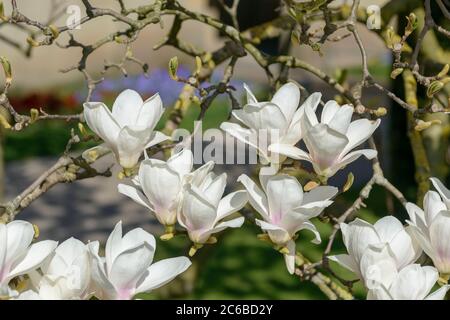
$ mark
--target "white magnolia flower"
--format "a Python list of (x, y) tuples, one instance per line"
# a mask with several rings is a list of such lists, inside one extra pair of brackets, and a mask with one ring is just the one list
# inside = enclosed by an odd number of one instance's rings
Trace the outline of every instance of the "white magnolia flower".
[(327, 178), (333, 176), (336, 172), (363, 155), (368, 159), (373, 159), (377, 154), (376, 150), (370, 149), (365, 149), (353, 151), (352, 150), (367, 140), (373, 133), (380, 124), (380, 118), (374, 122), (367, 119), (359, 119), (352, 122), (351, 120), (354, 110), (352, 106), (348, 105), (339, 106), (336, 101), (331, 100), (326, 103), (323, 109), (320, 122), (318, 120), (314, 109), (310, 105), (306, 105), (305, 110), (305, 115), (302, 119), (302, 124), (305, 143), (309, 153), (307, 153), (299, 148), (292, 146), (277, 146), (271, 150), (285, 155), (294, 159), (304, 160), (312, 163), (315, 171), (318, 175)]
[(36, 299), (52, 300), (86, 299), (90, 297), (89, 287), (91, 278), (90, 265), (90, 257), (88, 247), (77, 239), (71, 238), (62, 243), (56, 248), (55, 252), (41, 267), (41, 272), (33, 271), (29, 273), (31, 284), (31, 290), (26, 291), (21, 294), (18, 299), (25, 300), (38, 300)]
[(84, 103), (84, 117), (88, 125), (98, 136), (104, 140), (105, 144), (115, 155), (117, 160), (122, 167), (128, 169), (135, 167), (143, 151), (148, 148), (169, 138), (163, 134), (154, 130), (164, 111), (161, 99), (158, 94), (156, 94), (144, 102), (138, 93), (132, 90), (125, 90), (118, 96), (113, 105), (111, 112), (105, 104), (101, 102), (92, 102)]
[(17, 220), (6, 224), (0, 224), (0, 296), (4, 296), (9, 295), (10, 291), (8, 284), (15, 277), (26, 274), (40, 267), (51, 254), (57, 246), (57, 242), (48, 240), (42, 241), (32, 244), (35, 233), (33, 226), (29, 222)]
[(332, 204), (331, 198), (337, 194), (338, 189), (334, 187), (326, 186), (317, 187), (309, 192), (304, 193), (301, 184), (293, 177), (282, 174), (268, 177), (260, 174), (260, 179), (262, 190), (246, 175), (241, 175), (238, 179), (245, 187), (249, 195), (249, 201), (252, 206), (261, 216), (263, 220), (256, 219), (256, 223), (269, 235), (271, 241), (276, 244), (287, 248), (289, 252), (284, 255), (289, 273), (294, 273), (295, 263), (295, 243), (294, 238), (296, 233), (303, 229), (307, 229), (313, 232), (315, 236), (313, 243), (321, 243), (320, 235), (314, 225), (309, 220), (314, 217), (318, 216), (325, 208)]
[[(417, 260), (422, 251), (416, 241), (410, 234), (410, 227), (404, 228), (400, 221), (396, 218), (392, 216), (385, 216), (379, 220), (373, 225), (365, 221), (358, 218), (348, 224), (344, 223), (340, 225), (344, 241), (348, 254), (344, 254), (328, 257), (332, 260), (337, 262), (357, 275), (364, 280), (364, 274), (370, 265), (369, 261), (373, 255), (372, 253), (379, 251), (386, 246), (386, 250), (392, 255), (397, 271)], [(370, 259), (363, 263), (363, 257), (370, 248), (370, 255), (364, 259)]]
[[(293, 83), (287, 83), (276, 92), (271, 101), (258, 102), (248, 87), (245, 84), (244, 87), (247, 92), (247, 103), (242, 110), (233, 110), (232, 115), (246, 126), (242, 128), (239, 124), (227, 122), (222, 123), (220, 127), (225, 131), (237, 139), (257, 149), (261, 157), (267, 162), (282, 162), (277, 153), (268, 151), (281, 149), (285, 146), (293, 146), (303, 138), (304, 131), (302, 128), (301, 119), (303, 118), (305, 106), (309, 106), (312, 110), (316, 110), (321, 98), (321, 93), (313, 93), (299, 108), (300, 96), (300, 89)], [(267, 144), (260, 140), (267, 139)]]
[(410, 217), (410, 221), (408, 221), (412, 228), (413, 234), (426, 254), (431, 258), (435, 267), (443, 274), (450, 274), (450, 192), (437, 178), (431, 178), (432, 183), (438, 192), (430, 191), (425, 195), (423, 204), (424, 210), (412, 203), (407, 203), (406, 208)]
[(212, 234), (219, 232), (227, 228), (236, 228), (241, 226), (244, 222), (244, 217), (240, 217), (226, 221), (222, 221), (232, 214), (238, 211), (245, 205), (248, 200), (247, 194), (243, 189), (229, 194), (222, 198), (225, 189), (227, 176), (225, 172), (218, 176), (211, 172), (212, 164), (207, 164), (189, 177), (189, 182), (184, 187), (184, 192), (183, 197), (178, 215), (178, 221), (182, 227), (186, 229), (189, 237), (194, 244), (203, 244), (207, 242)]
[(92, 242), (88, 244), (89, 249), (92, 257), (92, 278), (97, 289), (95, 294), (98, 298), (116, 300), (128, 300), (133, 298), (136, 294), (150, 291), (166, 284), (185, 271), (191, 264), (190, 260), (185, 257), (179, 257), (161, 260), (152, 264), (156, 245), (154, 236), (140, 228), (133, 229), (122, 237), (122, 223), (118, 222), (107, 241), (105, 251), (105, 257), (99, 257), (99, 245), (98, 241)]
[(398, 271), (394, 269), (390, 271), (392, 276), (389, 282), (385, 284), (380, 284), (379, 287), (369, 290), (367, 299), (372, 300), (443, 300), (448, 289), (448, 286), (443, 286), (437, 290), (430, 294), (431, 291), (439, 277), (438, 271), (434, 267), (428, 266), (423, 267), (418, 264), (411, 264)]
[(193, 163), (193, 156), (190, 150), (185, 149), (169, 158), (166, 162), (155, 159), (146, 159), (141, 163), (137, 179), (133, 179), (134, 186), (119, 184), (118, 187), (119, 192), (131, 198), (138, 203), (146, 207), (153, 212), (160, 223), (166, 226), (172, 226), (176, 223), (177, 217), (177, 211), (182, 196), (183, 186), (186, 176), (192, 171)]

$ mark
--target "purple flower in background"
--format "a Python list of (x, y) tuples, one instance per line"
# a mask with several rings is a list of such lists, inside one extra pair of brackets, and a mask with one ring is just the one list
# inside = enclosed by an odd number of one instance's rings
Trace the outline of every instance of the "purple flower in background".
[[(132, 88), (145, 96), (151, 96), (158, 91), (164, 103), (170, 105), (174, 103), (178, 97), (184, 85), (171, 79), (166, 69), (160, 68), (152, 71), (147, 78), (144, 74), (138, 75), (131, 75), (127, 77), (121, 77), (113, 79), (106, 79), (98, 84), (92, 95), (91, 101), (102, 101), (107, 96), (116, 92), (120, 92), (128, 88)], [(179, 76), (188, 78), (191, 72), (186, 67), (180, 66), (178, 70)], [(83, 90), (77, 94), (77, 99), (81, 102), (83, 102), (87, 94), (86, 90)]]

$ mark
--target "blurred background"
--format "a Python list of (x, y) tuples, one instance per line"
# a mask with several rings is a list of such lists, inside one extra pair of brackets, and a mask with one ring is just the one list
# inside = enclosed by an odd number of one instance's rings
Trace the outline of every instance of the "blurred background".
[[(245, 299), (249, 298), (290, 299), (325, 298), (312, 283), (300, 281), (287, 273), (282, 256), (255, 236), (261, 231), (247, 221), (243, 228), (222, 233), (217, 245), (203, 249), (196, 257), (199, 261), (198, 279), (187, 289), (185, 284), (166, 286), (147, 297), (220, 298)], [(117, 167), (110, 178), (99, 177), (56, 186), (23, 211), (18, 218), (30, 221), (39, 226), (42, 239), (64, 240), (70, 235), (85, 241), (100, 240), (104, 242), (118, 220), (122, 220), (126, 231), (138, 226), (156, 234), (161, 234), (161, 230), (151, 215), (142, 207), (117, 192)], [(82, 75), (78, 72), (62, 73), (58, 71), (79, 62), (80, 49), (62, 49), (56, 45), (36, 48), (29, 57), (12, 46), (0, 41), (0, 55), (7, 57), (12, 64), (14, 77), (13, 87), (9, 97), (16, 110), (27, 114), (31, 108), (43, 107), (49, 113), (79, 113), (87, 93)], [(176, 55), (180, 62), (179, 74), (188, 76), (195, 67), (191, 58), (168, 46), (153, 52), (152, 47), (161, 41), (171, 25), (171, 18), (164, 18), (163, 29), (158, 25), (149, 25), (132, 45), (134, 56), (149, 64), (149, 77), (144, 76), (138, 66), (130, 65), (128, 77), (112, 71), (105, 74), (105, 80), (95, 89), (92, 101), (103, 101), (110, 106), (119, 92), (129, 87), (148, 97), (159, 91), (166, 108), (171, 109), (183, 86), (169, 78), (167, 70), (168, 59)], [(2, 185), (4, 199), (11, 199), (25, 188), (45, 170), (52, 165), (63, 151), (70, 136), (70, 127), (76, 128), (76, 124), (41, 121), (18, 133), (8, 131), (3, 134), (4, 175)], [(376, 136), (385, 173), (411, 201), (415, 198), (414, 165), (406, 133), (406, 116), (399, 107), (390, 108), (392, 102), (377, 92), (365, 90), (364, 103), (373, 108), (384, 107), (394, 111), (384, 118)], [(360, 51), (350, 37), (338, 42), (328, 42), (323, 45), (321, 55), (305, 46), (295, 46), (290, 53), (331, 74), (341, 74), (345, 71), (350, 83), (358, 81), (361, 75)], [(378, 35), (363, 26), (358, 26), (368, 53), (370, 70), (378, 82), (395, 89), (395, 83), (390, 81), (391, 55)], [(264, 72), (257, 66), (252, 57), (248, 56), (238, 61), (233, 82), (240, 102), (244, 102), (242, 83), (248, 83), (259, 99), (266, 99), (269, 93)], [(371, 175), (371, 163), (364, 159), (360, 159), (346, 168), (330, 181), (331, 185), (341, 186), (345, 183), (348, 173), (353, 172), (356, 179), (350, 191), (339, 197), (329, 210), (338, 214), (343, 212), (357, 195), (361, 187)], [(279, 0), (241, 0), (238, 10), (239, 25), (241, 30), (269, 21), (278, 15)], [(359, 216), (372, 222), (381, 216), (395, 213), (400, 218), (405, 218), (405, 212), (386, 191), (375, 187), (366, 209), (362, 209)], [(187, 22), (180, 34), (182, 39), (200, 48), (214, 50), (222, 46), (224, 39), (214, 30), (194, 22)], [(81, 1), (18, 0), (20, 12), (37, 20), (45, 21), (55, 11), (65, 10), (70, 5), (78, 5), (83, 8)], [(120, 24), (106, 17), (83, 25), (80, 30), (74, 30), (75, 37), (84, 43), (92, 43), (120, 28)], [(109, 43), (89, 57), (88, 70), (99, 77), (105, 60), (113, 62), (123, 58), (123, 46)], [(231, 107), (226, 97), (219, 97), (208, 111), (202, 129), (214, 128), (228, 118)], [(305, 71), (294, 70), (289, 76), (311, 92), (322, 91), (325, 100), (332, 99), (336, 93)], [(188, 246), (187, 239), (182, 237), (166, 242), (158, 241), (157, 258), (186, 254)], [(311, 244), (312, 235), (301, 231), (297, 249), (313, 262), (320, 259), (326, 242), (319, 246)], [(226, 19), (214, 0), (182, 0), (181, 3), (191, 10)], [(228, 172), (229, 191), (240, 187), (235, 182), (237, 176), (243, 172), (251, 173), (253, 168), (241, 165), (218, 167)], [(6, 34), (21, 43), (26, 43), (26, 35), (19, 30), (0, 25), (0, 38)], [(199, 110), (198, 105), (193, 104), (180, 126), (191, 130)], [(261, 47), (268, 54), (276, 54), (281, 51), (279, 38), (261, 43)], [(330, 226), (316, 219), (316, 223), (324, 240), (331, 231)], [(94, 6), (118, 8), (117, 1), (93, 1)], [(445, 178), (448, 164), (445, 160), (435, 175)], [(127, 7), (135, 7), (149, 2), (142, 0), (125, 1)], [(388, 1), (367, 0), (361, 2), (362, 7), (372, 4), (382, 5)], [(224, 69), (219, 67), (210, 82), (220, 80)], [(344, 251), (339, 238), (333, 251), (340, 254)], [(98, 166), (106, 168), (113, 160), (105, 157)], [(68, 14), (63, 13), (55, 24), (64, 24)], [(351, 280), (352, 276), (335, 266), (343, 276)], [(446, 158), (445, 147), (436, 157)], [(93, 145), (81, 144), (76, 152)], [(9, 1), (5, 1), (5, 12), (10, 12)], [(428, 132), (431, 146), (435, 132)], [(359, 298), (364, 294), (359, 286), (356, 291)], [(57, 41), (63, 43), (68, 40), (65, 36)], [(163, 128), (164, 118), (158, 126)]]

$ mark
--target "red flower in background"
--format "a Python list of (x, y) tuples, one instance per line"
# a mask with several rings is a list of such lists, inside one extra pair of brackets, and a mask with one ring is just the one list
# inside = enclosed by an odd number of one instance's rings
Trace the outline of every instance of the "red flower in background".
[(32, 108), (42, 109), (46, 112), (51, 113), (63, 112), (77, 108), (79, 104), (75, 96), (71, 95), (64, 96), (60, 96), (54, 95), (50, 93), (45, 93), (41, 94), (33, 93), (22, 96), (15, 96), (10, 98), (11, 104), (14, 105), (15, 109), (20, 112), (28, 112)]

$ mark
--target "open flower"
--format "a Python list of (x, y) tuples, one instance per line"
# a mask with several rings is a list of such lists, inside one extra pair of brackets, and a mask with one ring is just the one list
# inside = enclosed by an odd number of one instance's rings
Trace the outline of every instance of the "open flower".
[(136, 294), (150, 291), (164, 285), (186, 270), (192, 264), (187, 257), (179, 257), (161, 260), (152, 264), (154, 254), (156, 246), (155, 239), (152, 235), (140, 228), (133, 229), (122, 237), (122, 223), (118, 222), (107, 241), (104, 258), (99, 256), (99, 243), (96, 241), (88, 244), (89, 249), (92, 256), (92, 278), (96, 286), (96, 296), (103, 299), (128, 300), (133, 298)]
[(450, 192), (437, 178), (431, 178), (432, 183), (438, 192), (430, 191), (424, 196), (423, 210), (413, 203), (409, 203), (405, 206), (411, 219), (408, 222), (412, 228), (413, 234), (426, 254), (431, 258), (435, 267), (442, 273), (448, 275), (450, 275)]
[(55, 300), (84, 299), (89, 298), (90, 270), (90, 258), (87, 246), (80, 241), (74, 238), (70, 238), (62, 243), (55, 249), (55, 253), (41, 266), (41, 272), (37, 271), (33, 271), (29, 273), (31, 284), (31, 292), (26, 291), (21, 294), (19, 299), (32, 299)]
[(48, 240), (42, 241), (32, 244), (35, 233), (32, 224), (25, 221), (18, 220), (5, 224), (0, 224), (0, 296), (7, 295), (9, 291), (8, 283), (15, 277), (26, 274), (40, 267), (53, 252), (57, 245), (57, 242)]
[(90, 102), (84, 103), (84, 116), (88, 125), (98, 136), (104, 140), (105, 146), (111, 149), (120, 165), (125, 169), (131, 169), (135, 167), (143, 151), (148, 148), (169, 138), (163, 134), (154, 130), (164, 111), (161, 99), (158, 94), (156, 94), (144, 102), (138, 93), (132, 90), (125, 90), (118, 96), (113, 105), (111, 112), (105, 104), (101, 102)]
[(307, 229), (313, 232), (315, 236), (313, 243), (321, 243), (320, 235), (314, 225), (309, 220), (314, 217), (318, 216), (325, 208), (332, 204), (331, 198), (335, 196), (338, 190), (334, 187), (324, 186), (317, 187), (309, 192), (304, 193), (301, 184), (293, 177), (282, 174), (268, 177), (260, 175), (262, 190), (246, 175), (241, 175), (238, 179), (245, 187), (249, 195), (249, 201), (252, 206), (261, 216), (263, 220), (256, 219), (256, 223), (267, 233), (273, 243), (282, 247), (286, 247), (288, 251), (285, 255), (286, 264), (289, 272), (293, 274), (295, 266), (295, 236), (297, 232), (303, 229)]
[[(234, 110), (231, 114), (248, 128), (242, 127), (239, 124), (227, 122), (222, 123), (220, 127), (225, 131), (239, 140), (250, 145), (258, 150), (260, 156), (267, 162), (281, 162), (279, 155), (275, 152), (269, 152), (271, 149), (276, 150), (281, 149), (285, 146), (294, 146), (302, 138), (304, 130), (302, 128), (301, 120), (304, 114), (305, 106), (309, 106), (312, 110), (316, 110), (321, 98), (321, 93), (313, 93), (299, 108), (300, 96), (300, 91), (297, 85), (293, 83), (287, 83), (276, 92), (271, 101), (258, 102), (248, 87), (245, 84), (244, 87), (247, 92), (247, 103), (242, 110)], [(267, 141), (260, 141), (267, 138)]]
[[(363, 279), (370, 265), (369, 261), (373, 254), (363, 259), (364, 255), (367, 255), (368, 249), (374, 252), (379, 251), (386, 246), (388, 252), (392, 255), (395, 267), (399, 270), (417, 260), (422, 251), (416, 241), (410, 234), (410, 227), (404, 228), (400, 221), (396, 218), (392, 216), (385, 216), (377, 221), (374, 225), (358, 218), (348, 224), (344, 223), (340, 225), (344, 241), (348, 254), (344, 254), (328, 257), (332, 260), (337, 262)], [(378, 261), (381, 259), (372, 259)]]
[[(225, 189), (227, 176), (225, 172), (217, 177), (213, 172), (208, 172), (209, 168), (204, 168), (206, 169), (191, 176), (189, 182), (184, 187), (183, 199), (178, 214), (178, 221), (182, 227), (186, 229), (189, 237), (194, 244), (194, 248), (198, 245), (200, 246), (209, 241), (212, 234), (222, 231), (227, 228), (236, 228), (241, 226), (244, 221), (244, 217), (239, 217), (234, 219), (223, 221), (227, 217), (241, 209), (248, 202), (247, 193), (243, 190), (233, 192), (222, 198)], [(195, 253), (191, 251), (191, 254)]]
[(374, 122), (367, 119), (359, 119), (352, 122), (351, 120), (354, 110), (350, 105), (339, 106), (336, 101), (331, 100), (326, 103), (323, 109), (320, 122), (318, 120), (314, 110), (311, 106), (306, 105), (305, 110), (305, 115), (302, 121), (304, 140), (309, 153), (306, 152), (294, 146), (275, 146), (268, 150), (278, 152), (294, 159), (304, 160), (312, 163), (314, 169), (317, 174), (325, 178), (333, 176), (336, 172), (363, 155), (368, 159), (373, 159), (376, 155), (378, 151), (372, 149), (352, 150), (367, 140), (373, 133), (380, 124), (380, 119)]
[(177, 210), (182, 197), (183, 185), (187, 174), (191, 173), (193, 165), (193, 156), (191, 150), (184, 150), (168, 158), (166, 162), (155, 159), (146, 159), (141, 163), (137, 179), (133, 179), (134, 186), (119, 184), (118, 187), (119, 192), (126, 195), (153, 212), (160, 223), (168, 227), (172, 227), (176, 223), (177, 217)]
[(438, 272), (434, 267), (428, 266), (421, 266), (417, 264), (412, 264), (405, 267), (399, 271), (395, 270), (391, 270), (391, 278), (389, 282), (379, 286), (379, 287), (369, 290), (367, 298), (369, 300), (443, 300), (448, 289), (448, 286), (443, 286), (437, 290), (430, 294), (431, 291), (439, 277)]

